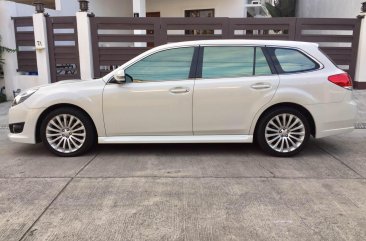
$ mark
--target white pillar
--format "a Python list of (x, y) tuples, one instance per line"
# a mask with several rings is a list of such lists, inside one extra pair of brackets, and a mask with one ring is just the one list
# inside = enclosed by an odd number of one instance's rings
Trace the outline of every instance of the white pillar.
[(40, 84), (44, 84), (51, 83), (49, 56), (47, 36), (47, 28), (46, 21), (45, 17), (43, 13), (37, 13), (33, 15), (34, 34), (35, 38), (36, 56), (37, 61), (38, 73), (39, 82)]
[(146, 0), (133, 0), (133, 13), (138, 13), (139, 15), (139, 17), (146, 17)]
[(357, 61), (356, 70), (355, 81), (364, 84), (362, 85), (366, 85), (366, 13), (361, 13), (361, 16), (365, 16), (364, 17), (361, 22), (360, 37), (359, 42), (358, 57)]
[[(16, 7), (14, 2), (4, 1), (0, 1), (0, 33), (2, 40), (1, 44), (6, 47), (13, 49), (16, 49), (15, 39), (14, 24), (10, 17), (17, 15)], [(16, 53), (10, 53), (4, 52), (2, 56), (5, 60), (5, 64), (3, 65), (4, 75), (4, 83), (2, 80), (0, 83), (0, 88), (5, 85), (5, 92), (8, 100), (13, 99), (13, 90), (16, 90), (17, 87), (14, 84), (15, 76), (18, 75), (17, 70), (17, 57)]]
[[(140, 18), (141, 17), (146, 17), (146, 0), (133, 0), (133, 14), (138, 14)], [(134, 34), (137, 35), (144, 35), (146, 34), (146, 30), (134, 30)], [(146, 47), (147, 45), (146, 43), (136, 42), (134, 44), (135, 47)]]
[(90, 20), (87, 12), (77, 12), (76, 15), (77, 22), (78, 40), (79, 53), (80, 67), (80, 71), (81, 79), (86, 80), (93, 79), (94, 77), (93, 64), (92, 43), (90, 25)]
[(61, 0), (55, 0), (55, 7), (56, 9), (55, 10), (61, 11), (62, 9)]

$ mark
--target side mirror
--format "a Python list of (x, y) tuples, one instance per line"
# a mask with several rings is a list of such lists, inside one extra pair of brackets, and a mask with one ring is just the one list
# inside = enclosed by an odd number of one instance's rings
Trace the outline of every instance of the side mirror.
[(117, 74), (114, 74), (114, 78), (118, 84), (126, 83), (125, 73), (124, 70), (120, 70), (115, 73)]

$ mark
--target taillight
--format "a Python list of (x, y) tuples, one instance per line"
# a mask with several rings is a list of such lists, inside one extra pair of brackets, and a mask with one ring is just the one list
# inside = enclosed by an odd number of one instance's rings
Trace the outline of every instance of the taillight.
[(344, 74), (340, 74), (329, 76), (328, 79), (329, 81), (341, 87), (348, 89), (352, 89), (352, 80), (348, 73), (342, 73)]

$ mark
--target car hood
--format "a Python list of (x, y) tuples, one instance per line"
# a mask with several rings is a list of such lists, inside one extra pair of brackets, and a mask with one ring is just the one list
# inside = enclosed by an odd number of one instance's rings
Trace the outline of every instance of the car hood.
[(99, 79), (85, 80), (76, 79), (72, 80), (68, 80), (60, 81), (54, 83), (42, 85), (33, 88), (40, 89), (38, 90), (42, 92), (45, 91), (51, 91), (59, 89), (66, 89), (70, 90), (70, 92), (88, 88), (96, 83), (104, 82), (103, 80)]
[(38, 90), (31, 96), (30, 96), (29, 100), (24, 102), (30, 108), (41, 108), (56, 104), (63, 103), (67, 103), (74, 104), (78, 106), (82, 105), (81, 101), (88, 102), (99, 100), (101, 98), (105, 83), (102, 79), (94, 79), (92, 80), (71, 80), (61, 81), (54, 83), (46, 85), (38, 86)]
[(85, 80), (76, 79), (72, 80), (66, 80), (60, 81), (53, 83), (41, 85), (35, 88), (42, 88), (49, 87), (53, 87), (67, 84), (84, 83), (87, 81)]

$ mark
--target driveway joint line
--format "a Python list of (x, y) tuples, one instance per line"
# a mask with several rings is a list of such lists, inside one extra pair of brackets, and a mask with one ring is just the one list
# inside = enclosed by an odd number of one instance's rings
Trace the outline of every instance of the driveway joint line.
[(55, 201), (62, 193), (71, 182), (73, 179), (74, 178), (70, 178), (70, 179), (64, 186), (51, 201), (41, 213), (28, 229), (26, 230), (19, 240), (19, 241), (24, 240), (24, 239), (29, 232), (31, 232), (31, 231), (36, 223), (37, 223), (44, 214)]
[(264, 168), (264, 164), (263, 166), (261, 162), (258, 158), (258, 162), (259, 166), (272, 175), (272, 178), (276, 178), (276, 177), (275, 173), (265, 167)]
[(97, 154), (96, 152), (96, 155), (89, 160), (79, 171), (75, 174), (73, 178), (77, 177), (94, 159), (95, 161), (95, 158), (99, 155), (99, 151)]
[(129, 176), (119, 177), (103, 176), (99, 177), (87, 176), (78, 176), (74, 178), (77, 179), (129, 179), (129, 178), (133, 179), (133, 178), (137, 179), (141, 178), (142, 179), (146, 178), (157, 179), (264, 179), (280, 179), (287, 180), (291, 179), (300, 180), (365, 180), (366, 178), (362, 177), (345, 178), (339, 177), (285, 177), (260, 177), (262, 176), (254, 177), (242, 177), (238, 176), (230, 177), (226, 177), (208, 176), (200, 177), (178, 176)]
[(34, 177), (30, 176), (24, 177), (11, 176), (9, 177), (0, 177), (0, 180), (15, 179), (69, 179), (73, 178), (72, 176), (68, 177), (50, 177), (46, 176), (42, 177), (43, 176), (39, 177)]
[(81, 168), (64, 186), (51, 201), (46, 207), (32, 224), (24, 233), (19, 240), (20, 241), (24, 240), (28, 233), (32, 232), (32, 230), (35, 225), (41, 218), (50, 207), (64, 191), (68, 186), (81, 171), (85, 169), (85, 167), (89, 165), (98, 155), (100, 153), (96, 153), (94, 157), (93, 157), (84, 165)]
[(313, 144), (316, 146), (321, 150), (326, 153), (332, 157), (336, 160), (340, 162), (343, 165), (352, 171), (360, 177), (362, 178), (366, 178), (364, 177), (351, 167), (339, 158), (334, 155), (325, 149), (320, 146), (316, 144)]
[(0, 177), (0, 180), (31, 179), (127, 179), (131, 178), (137, 179), (141, 178), (142, 179), (148, 178), (155, 179), (270, 179), (277, 180), (275, 179), (282, 180), (280, 179), (286, 180), (290, 179), (299, 180), (365, 180), (366, 178), (362, 177), (311, 177), (313, 176), (307, 177), (288, 177), (274, 176), (276, 177), (268, 176), (269, 177), (263, 176), (231, 176), (233, 177), (227, 176), (200, 176), (202, 177), (196, 176), (76, 176), (74, 177)]
[(146, 178), (157, 179), (270, 179), (277, 180), (275, 179), (282, 180), (280, 179), (286, 180), (290, 179), (299, 180), (365, 180), (366, 178), (362, 177), (349, 177), (351, 178), (343, 177), (282, 177), (278, 176), (274, 177), (252, 176), (243, 177), (239, 176), (228, 177), (212, 176), (204, 176), (200, 177), (190, 176), (124, 176), (120, 177), (116, 176), (77, 176), (75, 177), (0, 177), (0, 180), (33, 179), (124, 179), (133, 178), (137, 179), (141, 178), (142, 179)]

